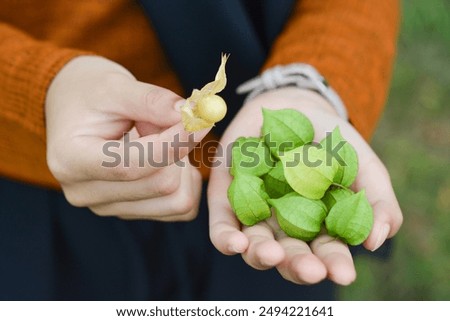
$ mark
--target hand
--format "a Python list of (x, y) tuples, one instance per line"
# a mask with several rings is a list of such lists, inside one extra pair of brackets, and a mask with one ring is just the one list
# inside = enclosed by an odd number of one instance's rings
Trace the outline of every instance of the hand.
[[(269, 269), (275, 266), (284, 278), (298, 284), (311, 284), (319, 282), (327, 277), (338, 284), (346, 285), (354, 281), (356, 274), (351, 254), (347, 245), (327, 235), (321, 235), (309, 244), (287, 236), (282, 232), (274, 219), (259, 223), (251, 227), (241, 226), (230, 206), (227, 197), (227, 190), (232, 178), (222, 158), (223, 165), (212, 169), (208, 190), (210, 218), (210, 236), (213, 243), (220, 252), (229, 255), (240, 253), (248, 265), (260, 270)], [(315, 93), (295, 88), (283, 88), (262, 94), (245, 104), (225, 132), (220, 142), (224, 151), (228, 151), (227, 146), (240, 136), (259, 136), (262, 123), (261, 107), (277, 109), (294, 108), (304, 113), (313, 123), (316, 135), (314, 140), (319, 141), (338, 125), (344, 138), (354, 146), (359, 156), (360, 166), (357, 178), (352, 188), (356, 190), (366, 189), (366, 194), (374, 210), (374, 226), (364, 245), (368, 250), (375, 250), (389, 237), (395, 235), (402, 222), (402, 214), (391, 185), (389, 176), (385, 167), (366, 142), (349, 123), (339, 118), (332, 108), (322, 97)], [(225, 155), (224, 159), (230, 158), (230, 155)]]
[[(113, 215), (128, 219), (150, 219), (164, 221), (191, 220), (196, 216), (201, 192), (201, 176), (197, 169), (190, 165), (186, 155), (206, 134), (208, 130), (193, 134), (189, 146), (175, 146), (172, 142), (188, 142), (190, 134), (184, 131), (181, 121), (181, 114), (176, 108), (183, 99), (169, 90), (137, 81), (126, 69), (111, 61), (100, 57), (82, 56), (72, 60), (57, 74), (48, 91), (46, 103), (47, 141), (47, 157), (49, 168), (60, 183), (67, 199), (72, 205), (88, 207), (97, 214), (107, 216)], [(123, 133), (130, 133), (125, 138)]]

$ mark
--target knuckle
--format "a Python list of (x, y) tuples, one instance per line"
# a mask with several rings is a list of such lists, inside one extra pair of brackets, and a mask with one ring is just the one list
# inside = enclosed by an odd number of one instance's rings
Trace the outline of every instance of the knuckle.
[(163, 181), (160, 185), (158, 189), (159, 194), (162, 195), (169, 195), (175, 193), (178, 189), (180, 185), (180, 179), (175, 176), (173, 177), (171, 177)]
[(61, 162), (61, 158), (49, 153), (47, 156), (47, 165), (50, 171), (55, 178), (60, 182), (64, 182), (68, 180), (70, 176), (70, 172), (66, 162), (62, 161)]
[(184, 222), (188, 222), (193, 220), (197, 217), (198, 213), (198, 211), (194, 210), (194, 209), (192, 210), (186, 214), (182, 215), (178, 217), (178, 221)]
[(196, 203), (194, 199), (188, 194), (190, 193), (181, 193), (176, 199), (173, 205), (172, 209), (174, 214), (178, 214), (181, 215), (189, 213), (195, 209)]
[(403, 223), (404, 218), (403, 215), (400, 210), (396, 212), (398, 214), (394, 217), (393, 222), (393, 231), (390, 233), (395, 233), (399, 230)]
[(144, 96), (144, 102), (145, 106), (157, 106), (161, 104), (166, 98), (167, 94), (165, 90), (162, 88), (155, 86), (149, 86), (149, 87)]
[(165, 175), (161, 180), (159, 185), (158, 183), (158, 194), (161, 195), (169, 195), (174, 193), (178, 190), (180, 186), (181, 180), (180, 176), (176, 174), (168, 174), (170, 175)]
[(403, 221), (404, 219), (402, 214), (400, 214), (398, 218), (397, 225), (397, 230), (400, 229), (401, 225), (402, 227)]
[(64, 195), (69, 204), (76, 207), (83, 207), (87, 206), (87, 203), (84, 196), (83, 196), (78, 193), (71, 192), (66, 190), (63, 190)]

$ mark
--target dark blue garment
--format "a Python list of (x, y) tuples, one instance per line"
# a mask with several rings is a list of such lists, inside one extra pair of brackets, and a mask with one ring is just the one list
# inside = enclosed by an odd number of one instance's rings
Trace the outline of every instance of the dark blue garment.
[[(239, 256), (228, 257), (221, 254), (211, 245), (208, 235), (208, 209), (203, 195), (198, 219), (188, 223), (163, 223), (143, 221), (124, 221), (114, 218), (100, 218), (87, 209), (71, 207), (61, 193), (6, 180), (0, 180), (0, 300), (269, 300), (329, 300), (334, 298), (334, 288), (328, 280), (316, 286), (298, 286), (286, 281), (274, 270), (258, 271), (247, 266)], [(236, 1), (160, 1), (140, 0), (156, 29), (166, 51), (186, 90), (200, 87), (212, 79), (218, 66), (221, 52), (230, 53), (231, 57), (227, 65), (228, 85), (224, 94), (230, 110), (226, 120), (215, 127), (220, 134), (241, 105), (243, 99), (233, 93), (237, 85), (257, 74), (275, 37), (284, 25), (293, 1), (286, 0)]]
[[(333, 291), (328, 282), (312, 287), (300, 287), (287, 282), (280, 277), (275, 270), (261, 272), (248, 267), (239, 256), (229, 257), (223, 255), (213, 248), (208, 237), (207, 210), (205, 195), (203, 195), (199, 216), (195, 221), (188, 223), (163, 223), (143, 221), (124, 221), (114, 218), (100, 218), (87, 209), (71, 207), (61, 193), (6, 180), (0, 180), (0, 299), (19, 300), (27, 299), (52, 300), (202, 300), (221, 299), (282, 300), (333, 299)], [(258, 2), (229, 0), (231, 1), (142, 1), (143, 7), (149, 14), (170, 59), (187, 91), (200, 87), (214, 76), (222, 52), (231, 54), (227, 69), (229, 84), (224, 94), (231, 111), (224, 125), (229, 121), (242, 102), (242, 98), (234, 94), (234, 88), (243, 81), (256, 75), (266, 56), (271, 42), (282, 27), (290, 11), (291, 0), (269, 0)], [(223, 125), (218, 125), (219, 132), (224, 129)]]
[(0, 300), (328, 300), (333, 299), (333, 289), (328, 281), (316, 286), (297, 286), (282, 279), (275, 270), (258, 271), (247, 266), (239, 256), (230, 257), (222, 255), (213, 248), (208, 238), (207, 207), (203, 196), (199, 217), (195, 221), (187, 223), (163, 223), (143, 221), (124, 221), (114, 218), (104, 218), (96, 216), (88, 210), (69, 205), (61, 193), (6, 180), (0, 180)]
[(191, 92), (195, 88), (200, 88), (205, 84), (213, 79), (219, 65), (221, 53), (227, 53), (231, 55), (226, 67), (227, 77), (227, 88), (219, 94), (224, 98), (228, 106), (228, 111), (224, 120), (216, 124), (215, 132), (221, 134), (241, 106), (244, 98), (235, 93), (236, 87), (245, 81), (257, 75), (267, 57), (272, 43), (282, 29), (290, 13), (295, 0), (262, 0), (258, 1), (250, 0), (232, 0), (222, 1), (210, 0), (202, 1), (180, 0), (157, 1), (149, 0), (139, 0), (145, 12), (151, 21), (166, 54), (187, 93)]

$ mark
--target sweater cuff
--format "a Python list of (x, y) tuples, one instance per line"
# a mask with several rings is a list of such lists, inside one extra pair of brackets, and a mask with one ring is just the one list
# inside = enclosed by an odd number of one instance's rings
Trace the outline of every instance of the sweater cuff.
[(25, 43), (19, 40), (15, 41), (9, 41), (8, 53), (3, 52), (0, 56), (2, 67), (2, 75), (0, 75), (0, 93), (3, 100), (1, 116), (12, 122), (17, 123), (33, 134), (37, 135), (39, 139), (45, 141), (45, 104), (46, 94), (51, 82), (55, 76), (67, 62), (77, 56), (88, 54), (87, 52), (76, 50), (59, 48), (50, 44), (31, 40)]
[(387, 96), (389, 82), (392, 70), (392, 65), (395, 54), (395, 47), (398, 28), (399, 12), (398, 1), (389, 0), (371, 1), (349, 0), (333, 0), (327, 1), (303, 0), (298, 1), (291, 18), (277, 39), (267, 60), (263, 70), (279, 64), (283, 65), (296, 62), (306, 63), (312, 65), (321, 73), (340, 96), (348, 110), (350, 120), (363, 137), (369, 139), (373, 133)]

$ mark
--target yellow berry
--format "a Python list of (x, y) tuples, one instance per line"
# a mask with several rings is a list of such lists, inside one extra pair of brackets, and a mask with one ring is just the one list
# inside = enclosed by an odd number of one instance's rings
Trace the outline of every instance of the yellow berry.
[(227, 107), (225, 101), (220, 96), (216, 95), (208, 95), (199, 101), (196, 107), (196, 112), (197, 116), (210, 123), (215, 123), (221, 120), (225, 117), (227, 111)]

